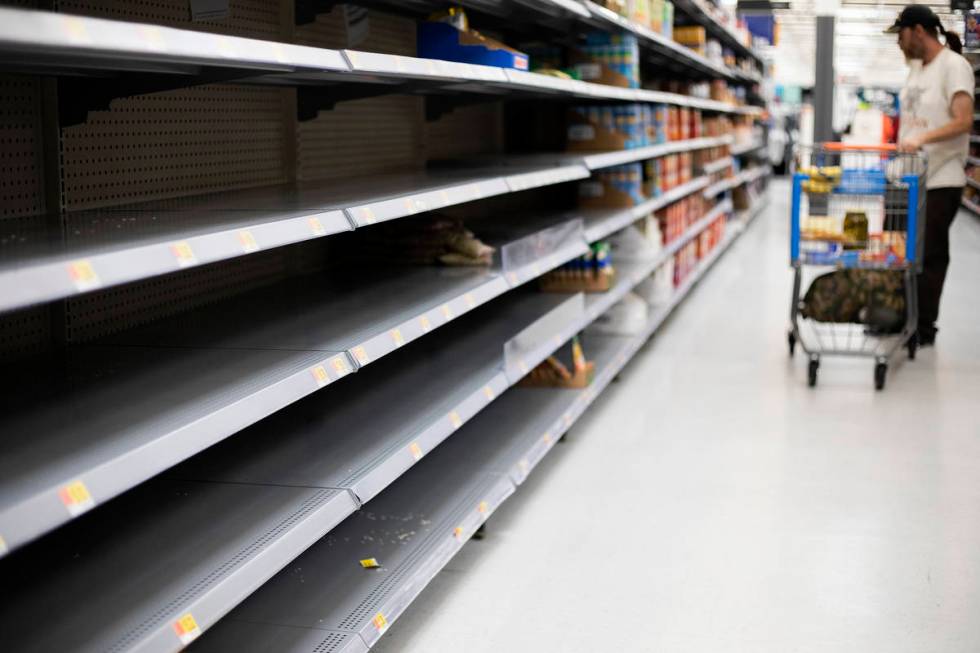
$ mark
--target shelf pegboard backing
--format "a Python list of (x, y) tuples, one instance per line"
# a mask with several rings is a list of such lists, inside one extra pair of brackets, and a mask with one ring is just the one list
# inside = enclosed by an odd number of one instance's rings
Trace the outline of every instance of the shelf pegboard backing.
[(85, 124), (69, 127), (62, 131), (63, 195), (66, 210), (77, 210), (284, 182), (287, 158), (286, 90), (271, 88), (228, 85), (210, 85), (120, 99), (113, 102), (109, 111), (92, 112)]
[(499, 153), (503, 151), (503, 117), (500, 103), (494, 102), (458, 108), (442, 116), (437, 120), (426, 123), (426, 153), (428, 159), (449, 159), (482, 154)]
[[(39, 78), (30, 76), (1, 75), (0, 80), (0, 95), (3, 99), (0, 110), (0, 241), (22, 232), (29, 232), (43, 226), (45, 209), (40, 115), (41, 111), (41, 83)], [(42, 306), (0, 315), (0, 362), (22, 358), (46, 350), (50, 337), (50, 315), (47, 307)], [(18, 6), (35, 6), (35, 2), (13, 2)]]
[(84, 342), (216, 301), (282, 278), (287, 269), (286, 249), (281, 248), (243, 258), (231, 260), (133, 284), (129, 284), (74, 298), (67, 300), (67, 339), (71, 342)]
[[(421, 98), (406, 96), (384, 96), (376, 98), (340, 103), (332, 110), (320, 112), (316, 119), (300, 123), (297, 129), (297, 177), (306, 180), (364, 176), (387, 171), (422, 168), (425, 160), (423, 145), (424, 109)], [(356, 47), (388, 54), (416, 55), (416, 23), (412, 20), (373, 11), (368, 16), (368, 39)], [(319, 15), (315, 23), (297, 29), (296, 38), (299, 43), (316, 47), (339, 48), (347, 47), (347, 34), (343, 11), (338, 8), (327, 14)]]
[(259, 39), (278, 40), (281, 34), (280, 0), (230, 0), (228, 17), (220, 20), (195, 22), (191, 21), (189, 0), (56, 0), (57, 10), (66, 13), (113, 19), (148, 23)]

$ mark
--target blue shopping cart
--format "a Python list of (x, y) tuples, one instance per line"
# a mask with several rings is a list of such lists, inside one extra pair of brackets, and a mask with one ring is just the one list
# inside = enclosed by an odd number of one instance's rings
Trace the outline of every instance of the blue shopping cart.
[[(838, 143), (825, 143), (796, 150), (797, 171), (792, 180), (791, 263), (795, 273), (788, 340), (791, 356), (798, 344), (809, 357), (808, 384), (815, 387), (821, 356), (869, 356), (875, 360), (874, 379), (876, 389), (884, 389), (889, 360), (903, 345), (914, 360), (918, 344), (915, 333), (918, 315), (915, 275), (920, 271), (924, 237), (926, 160), (922, 154), (898, 153), (894, 146), (856, 146)], [(800, 294), (806, 280), (809, 289), (805, 295)]]

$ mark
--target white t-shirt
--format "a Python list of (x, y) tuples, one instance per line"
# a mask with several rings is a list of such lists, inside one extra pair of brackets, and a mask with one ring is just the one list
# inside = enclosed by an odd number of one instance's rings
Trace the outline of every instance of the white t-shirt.
[[(974, 71), (968, 60), (945, 47), (927, 66), (920, 60), (910, 62), (910, 74), (900, 97), (900, 139), (947, 125), (952, 120), (951, 105), (955, 93), (966, 92), (972, 100), (974, 93)], [(962, 134), (951, 139), (923, 146), (928, 158), (927, 188), (962, 187), (967, 182), (964, 170), (969, 149), (969, 134)]]

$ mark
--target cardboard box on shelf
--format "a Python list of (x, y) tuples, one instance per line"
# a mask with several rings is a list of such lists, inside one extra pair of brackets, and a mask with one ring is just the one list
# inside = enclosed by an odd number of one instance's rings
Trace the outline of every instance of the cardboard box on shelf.
[(643, 193), (642, 172), (640, 164), (636, 163), (608, 168), (597, 172), (592, 178), (579, 182), (578, 188), (579, 192), (578, 203), (581, 208), (629, 208), (640, 204), (648, 199)]

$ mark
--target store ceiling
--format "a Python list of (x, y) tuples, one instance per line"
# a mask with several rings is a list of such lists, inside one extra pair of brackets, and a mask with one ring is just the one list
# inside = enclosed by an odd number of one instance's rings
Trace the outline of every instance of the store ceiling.
[[(896, 43), (896, 36), (882, 33), (893, 21), (902, 8), (909, 3), (905, 0), (885, 0), (876, 2), (865, 0), (843, 0), (836, 11), (835, 67), (839, 83), (900, 88), (908, 72), (904, 60)], [(825, 2), (814, 0), (791, 0), (791, 9), (775, 11), (780, 25), (780, 43), (775, 47), (766, 49), (774, 64), (774, 79), (778, 83), (808, 86), (813, 85), (815, 56), (815, 20), (818, 6), (826, 6)], [(921, 2), (940, 15), (947, 29), (953, 29), (962, 36), (963, 30), (962, 17), (951, 13), (948, 3)]]

